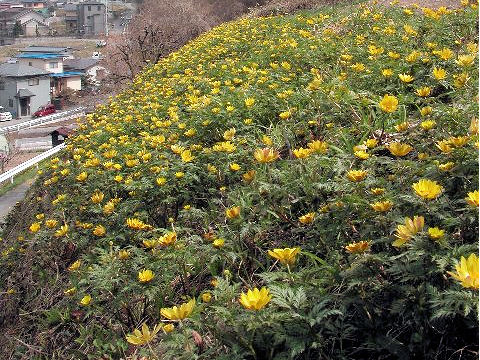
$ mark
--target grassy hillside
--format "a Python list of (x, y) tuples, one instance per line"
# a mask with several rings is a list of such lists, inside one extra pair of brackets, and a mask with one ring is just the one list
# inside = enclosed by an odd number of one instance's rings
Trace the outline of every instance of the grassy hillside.
[(245, 19), (219, 26), (148, 69), (136, 79), (129, 89), (90, 116), (64, 151), (39, 178), (26, 200), (8, 220), (1, 243), (0, 290), (1, 358), (48, 359), (246, 359), (421, 359), (476, 358), (478, 343), (478, 173), (478, 7), (466, 3), (457, 10), (376, 8), (368, 5), (327, 8), (286, 17)]

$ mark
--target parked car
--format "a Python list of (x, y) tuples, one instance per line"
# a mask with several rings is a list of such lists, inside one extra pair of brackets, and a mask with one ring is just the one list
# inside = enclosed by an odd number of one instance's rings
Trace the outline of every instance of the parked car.
[(2, 122), (12, 120), (12, 115), (9, 111), (5, 111), (5, 110), (1, 105), (0, 108), (0, 122)]
[(32, 117), (36, 118), (37, 117), (42, 117), (56, 112), (55, 106), (52, 104), (49, 104), (42, 106), (34, 113)]

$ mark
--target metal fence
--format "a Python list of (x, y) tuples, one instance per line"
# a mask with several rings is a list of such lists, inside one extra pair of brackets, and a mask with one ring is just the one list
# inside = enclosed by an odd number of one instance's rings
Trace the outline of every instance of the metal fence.
[(64, 143), (61, 144), (49, 150), (13, 168), (1, 174), (0, 175), (0, 184), (9, 179), (13, 183), (14, 176), (20, 173), (37, 164), (43, 160), (55, 154), (61, 150), (65, 147)]
[(81, 107), (76, 108), (72, 109), (62, 112), (56, 113), (43, 117), (37, 118), (30, 120), (14, 125), (3, 127), (0, 128), (0, 135), (21, 130), (22, 129), (29, 128), (40, 125), (47, 124), (60, 121), (68, 120), (76, 117), (83, 116), (85, 108)]

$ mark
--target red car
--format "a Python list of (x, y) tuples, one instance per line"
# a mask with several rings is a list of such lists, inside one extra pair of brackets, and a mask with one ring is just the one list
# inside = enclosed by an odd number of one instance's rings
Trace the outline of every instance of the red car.
[(48, 105), (41, 106), (33, 115), (33, 117), (42, 117), (56, 112), (55, 106), (52, 104), (46, 104)]

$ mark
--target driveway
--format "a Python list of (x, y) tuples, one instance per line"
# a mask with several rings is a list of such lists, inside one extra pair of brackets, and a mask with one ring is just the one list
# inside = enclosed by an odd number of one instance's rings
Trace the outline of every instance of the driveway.
[(12, 210), (16, 203), (24, 199), (25, 194), (31, 185), (33, 180), (29, 180), (22, 184), (9, 191), (0, 197), (0, 222), (2, 222), (11, 210)]

